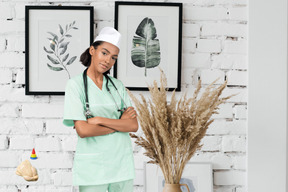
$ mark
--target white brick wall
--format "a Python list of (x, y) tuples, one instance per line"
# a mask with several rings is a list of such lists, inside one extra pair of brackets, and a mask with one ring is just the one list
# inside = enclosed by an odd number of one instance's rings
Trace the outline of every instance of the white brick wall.
[[(65, 127), (62, 123), (64, 96), (55, 96), (25, 95), (25, 5), (71, 5), (78, 6), (89, 5), (94, 6), (94, 25), (99, 27), (94, 30), (96, 35), (101, 27), (114, 25), (114, 2), (109, 0), (98, 1), (60, 0), (0, 0), (0, 133), (0, 192), (78, 192), (77, 188), (72, 186), (72, 171), (73, 159), (77, 141), (77, 132), (70, 127)], [(190, 161), (195, 162), (208, 162), (213, 164), (213, 176), (214, 192), (246, 192), (246, 155), (247, 121), (247, 71), (248, 67), (247, 56), (247, 40), (248, 4), (247, 0), (179, 0), (183, 5), (182, 54), (182, 93), (177, 93), (178, 98), (186, 90), (190, 97), (200, 78), (204, 88), (218, 77), (218, 85), (228, 79), (228, 86), (223, 92), (223, 96), (237, 94), (219, 108), (219, 114), (214, 115), (215, 120), (207, 131), (207, 135), (202, 141), (203, 146)], [(29, 159), (33, 148), (35, 148), (38, 159), (30, 162), (38, 169), (40, 179), (35, 183), (28, 182), (15, 174), (15, 170), (21, 161)], [(143, 154), (145, 150), (133, 143), (136, 175), (134, 182), (134, 192), (144, 192), (144, 163), (150, 160)], [(176, 2), (172, 0), (153, 0), (159, 2)], [(142, 0), (150, 3), (152, 0)], [(145, 91), (144, 95), (148, 95)]]
[(245, 24), (218, 23), (206, 23), (208, 24), (203, 24), (201, 34), (201, 36), (207, 37), (214, 36), (220, 36), (237, 37), (246, 37), (247, 35), (247, 29)]

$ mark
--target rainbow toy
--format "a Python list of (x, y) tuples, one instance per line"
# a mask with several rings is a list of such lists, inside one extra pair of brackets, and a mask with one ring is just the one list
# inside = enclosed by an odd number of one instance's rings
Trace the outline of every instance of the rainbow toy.
[(30, 159), (34, 159), (32, 160), (37, 159), (36, 152), (35, 154), (35, 149), (33, 147), (32, 153), (30, 157)]

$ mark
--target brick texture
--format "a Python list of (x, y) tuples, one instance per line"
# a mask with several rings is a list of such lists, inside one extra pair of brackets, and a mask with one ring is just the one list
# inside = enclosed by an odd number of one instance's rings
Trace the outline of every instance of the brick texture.
[[(94, 37), (103, 26), (114, 26), (114, 2), (109, 0), (98, 1), (60, 0), (20, 0), (14, 1), (0, 0), (0, 135), (0, 192), (79, 192), (78, 188), (72, 186), (72, 165), (78, 137), (75, 129), (62, 125), (64, 96), (36, 95), (25, 95), (25, 73), (26, 69), (25, 62), (25, 37), (25, 5), (43, 5), (94, 6)], [(175, 93), (178, 99), (186, 90), (188, 96), (192, 97), (197, 84), (200, 79), (204, 88), (218, 78), (217, 85), (221, 84), (228, 79), (228, 85), (224, 90), (222, 96), (236, 95), (219, 107), (219, 113), (212, 116), (214, 120), (201, 143), (203, 147), (191, 158), (190, 162), (204, 163), (211, 163), (213, 168), (213, 192), (246, 192), (246, 155), (247, 121), (247, 89), (248, 83), (247, 76), (248, 64), (247, 59), (248, 31), (248, 0), (219, 0), (215, 1), (207, 0), (179, 0), (183, 5), (182, 54), (182, 75), (181, 79), (182, 93)], [(134, 192), (144, 192), (145, 178), (145, 165), (150, 159), (144, 155), (145, 150), (135, 144), (133, 139), (132, 143), (134, 154), (136, 176), (134, 182)], [(30, 162), (37, 168), (39, 175), (39, 180), (34, 183), (28, 182), (15, 174), (15, 170), (22, 161), (29, 159), (33, 148), (35, 148), (38, 159)], [(140, 93), (149, 98), (149, 92), (135, 92), (138, 99)], [(176, 2), (172, 0), (157, 0), (157, 2)], [(150, 0), (135, 0), (141, 2), (150, 2)], [(167, 97), (172, 97), (170, 92)]]

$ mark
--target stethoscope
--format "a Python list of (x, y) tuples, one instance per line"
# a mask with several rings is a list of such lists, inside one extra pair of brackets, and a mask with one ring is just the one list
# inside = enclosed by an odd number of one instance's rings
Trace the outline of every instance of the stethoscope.
[[(106, 83), (106, 88), (107, 90), (110, 94), (114, 102), (118, 112), (124, 112), (127, 108), (127, 106), (124, 100), (119, 93), (117, 88), (113, 82), (107, 74), (104, 74), (107, 80)], [(86, 102), (85, 103), (86, 106), (85, 115), (87, 119), (93, 117), (91, 110), (90, 112), (88, 96), (87, 79), (87, 72), (88, 68), (86, 68), (83, 73), (83, 77), (85, 93)], [(125, 106), (125, 108), (121, 109), (118, 105), (115, 99), (112, 94), (108, 85), (109, 81), (110, 81), (118, 94)]]

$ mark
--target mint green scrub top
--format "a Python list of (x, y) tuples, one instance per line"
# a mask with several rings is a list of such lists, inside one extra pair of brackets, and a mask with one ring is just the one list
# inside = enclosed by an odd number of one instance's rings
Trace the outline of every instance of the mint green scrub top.
[[(107, 135), (82, 138), (78, 136), (77, 144), (72, 171), (73, 173), (73, 185), (98, 185), (123, 181), (126, 180), (134, 179), (135, 175), (134, 170), (134, 163), (133, 152), (129, 133), (125, 132), (115, 132)], [(85, 108), (85, 96), (82, 73), (68, 80), (67, 85), (66, 84), (64, 111), (63, 124), (67, 126), (74, 126), (73, 120), (87, 120), (84, 114)], [(106, 89), (106, 83), (107, 79), (103, 76), (103, 81), (102, 90), (100, 90), (92, 80), (87, 75), (88, 89), (88, 94), (90, 109), (94, 117), (99, 116), (114, 119), (119, 119), (121, 114), (117, 109), (112, 97)], [(112, 77), (111, 78), (125, 102), (127, 107), (132, 106), (125, 88), (122, 82)], [(109, 87), (118, 105), (122, 108), (125, 106), (112, 84), (109, 82)]]

